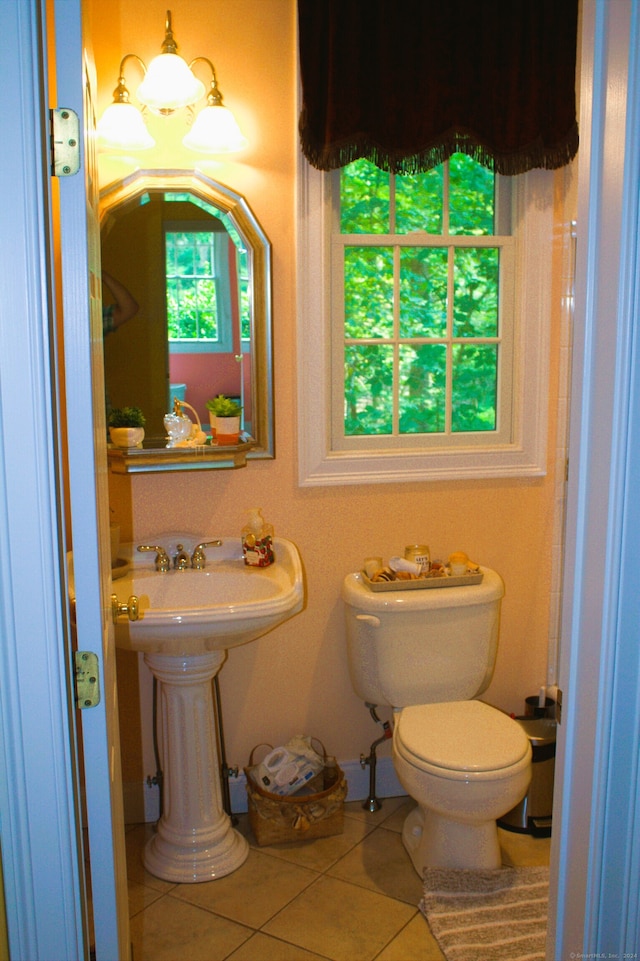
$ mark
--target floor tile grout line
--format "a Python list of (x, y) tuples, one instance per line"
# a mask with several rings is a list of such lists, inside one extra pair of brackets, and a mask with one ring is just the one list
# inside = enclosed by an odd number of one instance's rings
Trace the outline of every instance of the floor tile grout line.
[[(140, 915), (147, 909), (166, 896), (170, 892), (160, 892), (154, 891), (157, 895), (157, 897), (146, 903), (138, 910), (131, 914), (131, 899), (130, 892), (128, 901), (129, 907), (129, 919), (130, 921)], [(146, 890), (153, 891), (154, 889), (147, 888)]]
[(389, 947), (406, 929), (415, 920), (416, 916), (420, 915), (420, 911), (417, 907), (414, 914), (404, 923), (398, 929), (380, 949), (370, 961), (376, 961)]
[[(254, 931), (249, 938), (238, 947), (233, 949), (230, 954), (225, 957), (224, 961), (230, 961), (235, 953), (242, 947), (245, 947), (252, 938), (259, 934), (264, 933), (260, 931)], [(330, 956), (306, 949), (301, 949), (307, 951), (314, 959), (316, 958), (320, 961), (335, 961)], [(288, 941), (281, 937), (273, 935), (264, 935), (271, 939), (289, 947), (293, 947), (300, 948), (300, 946)]]
[[(276, 852), (262, 848), (251, 840), (248, 824), (244, 823), (244, 831), (253, 851), (264, 854), (284, 865), (302, 868), (311, 874), (300, 889), (293, 895), (288, 895), (286, 904), (282, 905), (257, 927), (193, 901), (177, 897), (176, 892), (184, 885), (173, 883), (166, 891), (161, 891), (127, 874), (129, 883), (139, 886), (150, 894), (152, 900), (134, 913), (131, 918), (138, 918), (164, 898), (189, 904), (214, 918), (231, 923), (243, 931), (244, 941), (224, 957), (232, 960), (235, 953), (241, 954), (241, 947), (260, 934), (272, 941), (278, 941), (300, 951), (308, 951), (310, 955), (318, 957), (319, 961), (336, 961), (331, 956), (319, 953), (318, 948), (313, 949), (286, 939), (288, 932), (286, 924), (280, 924), (281, 932), (277, 935), (265, 929), (298, 898), (304, 898), (315, 884), (321, 883), (323, 879), (340, 882), (359, 890), (377, 894), (403, 907), (412, 909), (411, 916), (399, 925), (383, 946), (368, 946), (374, 953), (370, 956), (356, 961), (377, 961), (414, 921), (420, 913), (413, 900), (399, 898), (383, 889), (362, 883), (362, 875), (356, 864), (361, 855), (356, 855), (352, 877), (350, 866), (344, 865), (344, 876), (339, 876), (334, 873), (343, 860), (352, 857), (357, 849), (378, 838), (377, 844), (384, 848), (384, 838), (401, 834), (401, 829), (393, 828), (392, 823), (399, 824), (404, 814), (401, 804), (393, 810), (382, 820), (372, 824), (365, 812), (353, 809), (349, 812), (345, 811), (345, 820), (349, 825), (348, 846), (336, 857), (332, 856), (328, 863), (321, 861), (322, 867), (299, 862), (296, 855), (297, 850), (302, 850), (303, 844), (289, 852), (290, 857), (284, 858)], [(526, 860), (522, 861), (520, 855), (531, 856), (523, 851), (520, 841), (516, 836), (516, 844), (502, 845), (505, 864), (531, 863)], [(133, 857), (131, 861), (133, 871), (133, 860), (138, 861), (144, 847), (144, 833), (149, 831), (149, 826), (138, 826), (139, 830), (129, 840)], [(359, 840), (353, 840), (350, 834), (356, 821), (361, 828)], [(328, 936), (332, 936), (329, 923), (326, 927)], [(537, 860), (541, 851), (537, 850), (534, 855)], [(512, 842), (514, 835), (509, 833), (508, 837)], [(384, 834), (380, 833), (379, 828), (384, 828)], [(527, 836), (526, 840), (530, 845), (531, 839)]]
[[(316, 877), (308, 884), (288, 900), (287, 904), (283, 905), (267, 919), (262, 924), (258, 930), (266, 934), (264, 931), (265, 926), (269, 924), (273, 921), (294, 903), (296, 899), (300, 897), (304, 893), (308, 893), (310, 889), (320, 881), (325, 876), (321, 873), (318, 873)], [(288, 944), (293, 944), (293, 942), (285, 941)], [(285, 940), (284, 938), (280, 937), (279, 940)], [(296, 947), (300, 947), (300, 945), (296, 945)]]
[[(384, 828), (384, 821), (373, 827), (364, 837), (357, 841), (332, 862), (320, 870), (302, 865), (306, 870), (313, 872), (315, 876), (272, 915), (257, 928), (238, 921), (234, 918), (192, 901), (187, 898), (174, 898), (200, 908), (212, 915), (247, 927), (253, 931), (260, 931), (314, 884), (323, 877), (341, 881), (346, 884), (351, 885), (361, 890), (372, 891), (384, 897), (388, 897), (399, 904), (413, 906), (410, 902), (371, 888), (353, 879), (347, 879), (328, 873), (333, 869), (344, 859), (380, 829), (394, 833), (393, 829)], [(130, 879), (158, 895), (151, 901), (129, 918), (134, 918), (162, 898), (171, 896), (172, 892), (182, 886), (174, 882), (169, 890), (161, 892), (135, 879)], [(251, 849), (259, 852), (280, 862), (295, 864), (292, 860), (283, 858), (258, 846), (251, 845)], [(361, 820), (355, 817), (351, 820)]]
[[(310, 888), (321, 881), (324, 877), (334, 880), (340, 881), (344, 884), (353, 886), (365, 890), (372, 891), (354, 881), (345, 880), (344, 878), (333, 878), (323, 872), (317, 872), (317, 876), (311, 880), (276, 911), (259, 926), (255, 928), (246, 922), (238, 921), (237, 919), (209, 908), (205, 905), (187, 901), (192, 907), (199, 908), (214, 917), (231, 922), (251, 932), (243, 945), (252, 937), (256, 934), (261, 933), (272, 939), (280, 941), (288, 946), (309, 951), (296, 942), (287, 940), (285, 937), (272, 934), (264, 930), (266, 926), (276, 919), (281, 914), (290, 907), (293, 902), (305, 893), (308, 893)], [(415, 917), (418, 913), (417, 907), (412, 915), (406, 923), (401, 924), (397, 931), (393, 933), (389, 940), (381, 950), (388, 946)], [(316, 954), (320, 960), (333, 961), (329, 955), (319, 954), (316, 950), (309, 953)], [(380, 894), (383, 897), (387, 897), (395, 901), (404, 906), (408, 906), (408, 902), (393, 898), (389, 895)], [(160, 897), (172, 898), (172, 892), (168, 891)], [(179, 897), (174, 900), (183, 901)], [(382, 952), (377, 952), (376, 957)], [(373, 958), (366, 961), (374, 961)], [(232, 953), (226, 957), (231, 957)], [(177, 885), (174, 885), (173, 891)]]

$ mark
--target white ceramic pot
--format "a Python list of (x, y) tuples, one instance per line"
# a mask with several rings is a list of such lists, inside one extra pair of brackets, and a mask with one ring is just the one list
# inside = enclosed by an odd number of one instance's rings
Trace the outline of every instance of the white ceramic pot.
[(218, 445), (234, 445), (239, 442), (240, 416), (228, 417), (222, 417), (216, 416), (216, 439)]
[(120, 428), (110, 427), (109, 432), (111, 441), (117, 448), (130, 448), (135, 447), (141, 444), (144, 438), (145, 434), (144, 428), (118, 427)]

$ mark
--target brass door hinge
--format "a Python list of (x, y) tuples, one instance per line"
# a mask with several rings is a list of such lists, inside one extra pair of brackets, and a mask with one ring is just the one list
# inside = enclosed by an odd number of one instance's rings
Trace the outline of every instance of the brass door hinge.
[(81, 709), (98, 706), (100, 699), (98, 659), (96, 653), (84, 651), (76, 651), (75, 656), (76, 706)]
[(556, 694), (556, 713), (555, 718), (557, 723), (560, 724), (562, 719), (562, 710), (563, 694), (562, 690), (558, 687)]
[(51, 122), (50, 126), (51, 148), (51, 172), (53, 176), (60, 177), (70, 176), (77, 173), (80, 168), (80, 129), (78, 115), (72, 110), (68, 108), (55, 108), (50, 111)]

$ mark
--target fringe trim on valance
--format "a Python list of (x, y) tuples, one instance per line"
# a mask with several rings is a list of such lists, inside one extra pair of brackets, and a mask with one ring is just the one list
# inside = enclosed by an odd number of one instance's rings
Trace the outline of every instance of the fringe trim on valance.
[(347, 142), (319, 146), (309, 142), (305, 135), (304, 113), (300, 120), (300, 137), (303, 154), (311, 165), (320, 170), (327, 171), (343, 167), (358, 159), (366, 159), (384, 171), (402, 175), (413, 175), (433, 169), (458, 152), (467, 155), (483, 166), (501, 175), (515, 176), (537, 168), (552, 170), (567, 165), (577, 154), (579, 140), (577, 123), (573, 124), (563, 140), (556, 145), (550, 146), (537, 142), (508, 153), (502, 153), (474, 140), (473, 135), (457, 133), (443, 136), (441, 140), (416, 152), (398, 151), (370, 141), (366, 135), (358, 135)]

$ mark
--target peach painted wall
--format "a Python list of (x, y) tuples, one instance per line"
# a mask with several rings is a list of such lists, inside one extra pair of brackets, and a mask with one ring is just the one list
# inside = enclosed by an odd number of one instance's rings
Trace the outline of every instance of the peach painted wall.
[[(220, 676), (229, 763), (245, 765), (252, 745), (265, 740), (277, 745), (299, 731), (316, 735), (342, 760), (356, 759), (380, 732), (352, 690), (348, 675), (340, 591), (343, 575), (359, 567), (365, 554), (397, 554), (407, 543), (428, 542), (435, 556), (463, 548), (476, 560), (501, 572), (506, 584), (498, 664), (486, 700), (508, 711), (522, 712), (524, 696), (536, 692), (546, 679), (551, 580), (551, 559), (556, 491), (556, 427), (561, 283), (559, 254), (554, 278), (548, 473), (542, 479), (421, 483), (302, 489), (297, 485), (295, 172), (297, 143), (295, 0), (172, 0), (173, 32), (186, 59), (203, 54), (214, 61), (225, 101), (234, 111), (251, 144), (241, 154), (224, 161), (197, 159), (203, 171), (246, 196), (273, 245), (273, 296), (276, 432), (276, 460), (253, 462), (244, 470), (111, 478), (111, 506), (124, 531), (139, 543), (164, 530), (184, 529), (197, 535), (238, 535), (248, 507), (261, 506), (278, 533), (292, 539), (299, 546), (307, 576), (307, 603), (305, 611), (258, 642), (231, 651)], [(148, 60), (158, 51), (162, 38), (165, 6), (155, 0), (119, 0), (106, 4), (91, 0), (100, 110), (110, 102), (122, 54), (132, 51)], [(140, 157), (146, 167), (193, 166), (195, 154), (166, 145), (180, 118), (149, 125), (160, 146)], [(101, 159), (101, 186), (135, 169), (132, 161)], [(136, 663), (120, 658), (123, 692)], [(561, 186), (568, 174), (560, 172), (556, 180)], [(138, 80), (131, 69), (132, 93)], [(558, 223), (568, 215), (559, 208)]]

